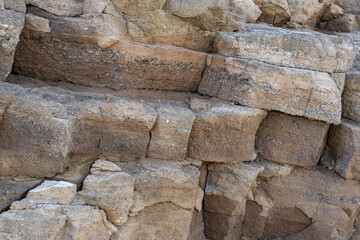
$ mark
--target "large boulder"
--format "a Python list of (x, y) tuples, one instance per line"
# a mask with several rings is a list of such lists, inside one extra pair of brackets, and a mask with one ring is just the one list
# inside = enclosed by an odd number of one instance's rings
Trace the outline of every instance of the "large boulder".
[(261, 124), (257, 133), (256, 147), (259, 152), (259, 156), (264, 159), (271, 161), (299, 166), (307, 168), (311, 168), (316, 167), (326, 144), (326, 140), (329, 124), (323, 122), (310, 120), (304, 118), (291, 116), (276, 112), (269, 112), (266, 118)]
[[(218, 97), (224, 99), (234, 101), (246, 106), (270, 110), (274, 110), (293, 115), (306, 117), (311, 119), (323, 121), (330, 123), (339, 124), (341, 117), (341, 92), (332, 78), (328, 73), (278, 66), (257, 61), (239, 58), (213, 56), (208, 62), (201, 82), (198, 89), (200, 93)], [(268, 54), (259, 54), (259, 56), (271, 56)]]
[(214, 43), (214, 52), (218, 53), (222, 55), (257, 60), (271, 64), (296, 68), (327, 72), (345, 72), (349, 70), (355, 57), (354, 45), (350, 40), (342, 37), (327, 35), (312, 31), (288, 30), (284, 29), (258, 25), (248, 24), (245, 32), (231, 33), (218, 33)]
[(254, 150), (255, 134), (262, 120), (265, 116), (266, 112), (261, 110), (226, 104), (227, 103), (206, 101), (201, 103), (195, 103), (195, 101), (202, 101), (197, 99), (192, 99), (191, 106), (195, 113), (196, 118), (191, 131), (188, 148), (188, 155), (190, 158), (197, 159), (204, 161), (215, 162), (238, 162), (254, 160), (256, 157)]

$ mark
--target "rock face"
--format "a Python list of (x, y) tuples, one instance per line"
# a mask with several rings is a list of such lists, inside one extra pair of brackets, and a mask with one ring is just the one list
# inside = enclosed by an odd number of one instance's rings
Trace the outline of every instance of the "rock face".
[(81, 204), (77, 204), (75, 200), (76, 196), (76, 185), (67, 182), (45, 181), (42, 185), (30, 191), (26, 198), (11, 205), (10, 210), (0, 214), (0, 237), (3, 239), (88, 239), (108, 239), (117, 230), (112, 224), (107, 221), (106, 216), (102, 210)]
[(254, 166), (246, 164), (227, 165), (225, 164), (210, 164), (208, 167), (208, 174), (205, 191), (204, 221), (205, 225), (205, 233), (207, 238), (217, 240), (224, 239), (239, 239), (241, 235), (241, 225), (245, 212), (246, 201), (250, 194), (252, 189), (256, 184), (256, 178), (263, 169), (261, 166)]
[(198, 90), (201, 93), (221, 97), (219, 98), (235, 101), (246, 106), (278, 111), (290, 114), (337, 124), (340, 123), (341, 113), (341, 93), (336, 84), (329, 74), (320, 72), (276, 66), (258, 61), (236, 58), (229, 58), (214, 56), (208, 63)]
[(22, 30), (24, 26), (24, 20), (25, 16), (24, 13), (17, 12), (13, 10), (7, 10), (0, 8), (0, 63), (1, 61), (0, 70), (0, 81), (4, 81), (11, 71), (14, 59), (15, 50), (17, 43), (18, 45), (20, 35)]
[(267, 116), (258, 129), (256, 143), (256, 147), (259, 152), (260, 157), (267, 160), (299, 166), (307, 168), (311, 168), (316, 166), (325, 147), (327, 134), (329, 128), (329, 124), (322, 122), (314, 121), (298, 117), (295, 117), (275, 112), (269, 112)]
[(356, 0), (60, 0), (0, 0), (0, 239), (9, 240), (138, 240), (252, 240), (261, 239), (284, 240), (360, 240), (360, 166), (358, 162), (360, 145), (360, 4)]
[[(255, 133), (260, 123), (266, 114), (264, 111), (237, 106), (226, 105), (219, 103), (204, 103), (202, 103), (208, 107), (198, 109), (194, 108), (196, 117), (189, 140), (188, 156), (191, 158), (198, 159), (205, 161), (216, 162), (235, 162), (253, 160), (257, 157), (254, 150)], [(196, 106), (193, 102), (191, 106)]]
[(339, 37), (322, 34), (310, 31), (293, 31), (265, 26), (258, 26), (249, 24), (244, 32), (234, 33), (219, 33), (216, 38), (214, 44), (214, 52), (218, 53), (222, 55), (257, 60), (271, 64), (295, 68), (306, 69), (317, 71), (330, 72), (345, 72), (349, 70), (354, 59), (355, 55), (353, 43), (345, 39)]
[(26, 178), (15, 178), (5, 177), (2, 179), (0, 179), (0, 196), (1, 194), (0, 203), (0, 212), (4, 211), (7, 208), (11, 205), (11, 203), (19, 199), (29, 190), (37, 185), (41, 183), (41, 181), (36, 179)]
[(263, 238), (284, 237), (284, 239), (347, 239), (351, 236), (352, 232), (353, 223), (357, 216), (359, 208), (358, 204), (359, 198), (360, 185), (356, 182), (352, 181), (346, 181), (335, 175), (322, 171), (297, 170), (286, 176), (274, 177), (264, 181), (253, 191), (253, 200), (247, 202), (245, 218), (243, 225), (243, 235), (256, 238)]
[(331, 146), (333, 154), (335, 158), (336, 164), (336, 171), (343, 177), (349, 179), (360, 179), (360, 158), (358, 153), (360, 145), (358, 141), (360, 132), (360, 125), (357, 123), (349, 120), (343, 119), (341, 124), (338, 126), (333, 126), (331, 129), (329, 139), (329, 145)]

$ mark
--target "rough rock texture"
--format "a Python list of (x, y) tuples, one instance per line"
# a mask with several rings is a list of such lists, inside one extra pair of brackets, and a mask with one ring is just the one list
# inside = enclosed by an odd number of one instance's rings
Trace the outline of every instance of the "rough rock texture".
[(138, 239), (161, 240), (258, 240), (360, 240), (360, 166), (358, 162), (360, 111), (360, 4), (356, 0), (60, 0), (0, 0), (0, 240), (68, 240), (134, 240)]
[(246, 201), (249, 196), (252, 189), (256, 184), (256, 178), (263, 169), (263, 167), (255, 165), (243, 164), (240, 163), (235, 165), (217, 164), (210, 164), (208, 167), (208, 173), (205, 191), (204, 214), (205, 232), (207, 239), (217, 240), (224, 239), (222, 240), (239, 239), (241, 235), (241, 225), (245, 212)]
[(114, 97), (108, 97), (102, 94), (79, 93), (74, 96), (74, 92), (62, 90), (58, 88), (39, 88), (29, 89), (6, 83), (0, 83), (0, 109), (3, 109), (3, 118), (0, 124), (0, 146), (1, 150), (0, 167), (0, 174), (12, 175), (20, 174), (37, 177), (52, 176), (65, 170), (74, 158), (92, 158), (102, 156), (114, 159), (127, 160), (145, 156), (150, 137), (149, 133), (156, 120), (157, 115), (154, 109), (137, 101), (133, 101)]
[(192, 103), (193, 110), (198, 110), (195, 112), (196, 118), (190, 136), (188, 154), (190, 158), (213, 162), (237, 162), (253, 160), (257, 157), (254, 150), (255, 133), (262, 120), (265, 116), (266, 112), (261, 110), (229, 105), (220, 103), (204, 102), (205, 108), (196, 108), (195, 103)]
[(82, 191), (79, 193), (89, 205), (97, 206), (105, 211), (108, 217), (109, 221), (116, 225), (120, 225), (127, 222), (129, 210), (133, 204), (134, 183), (135, 179), (130, 175), (124, 172), (116, 165), (110, 162), (109, 162), (99, 160), (92, 166), (91, 173), (84, 181)]
[(65, 182), (45, 181), (42, 185), (30, 191), (26, 198), (12, 204), (9, 210), (0, 214), (0, 239), (7, 239), (95, 239), (109, 239), (116, 229), (111, 223), (107, 221), (105, 213), (101, 210), (89, 206), (83, 205), (81, 201), (76, 202), (76, 185)]
[(358, 182), (352, 181), (345, 181), (336, 175), (326, 171), (312, 170), (295, 170), (291, 174), (284, 176), (270, 178), (260, 183), (257, 188), (253, 191), (253, 200), (247, 202), (245, 218), (243, 225), (243, 235), (260, 239), (264, 238), (285, 237), (282, 239), (347, 239), (351, 236), (352, 232), (353, 223), (357, 216), (359, 209), (359, 200), (360, 186)]
[(257, 60), (276, 65), (327, 72), (345, 72), (349, 70), (355, 57), (354, 47), (352, 42), (344, 38), (322, 34), (311, 31), (288, 30), (264, 26), (253, 25), (249, 24), (244, 32), (234, 33), (219, 33), (216, 38), (214, 44), (214, 52), (223, 55)]
[(329, 128), (329, 124), (322, 122), (310, 120), (298, 117), (295, 117), (276, 112), (269, 112), (267, 116), (258, 129), (256, 143), (256, 147), (259, 152), (259, 156), (264, 159), (276, 162), (294, 165), (309, 168), (316, 167), (325, 146), (327, 134)]
[(24, 13), (13, 11), (15, 10), (6, 10), (0, 8), (0, 63), (1, 61), (0, 68), (0, 81), (4, 81), (11, 71), (14, 59), (16, 45), (18, 44), (20, 35), (24, 25), (24, 20), (25, 16)]
[(336, 165), (335, 170), (343, 177), (349, 179), (355, 179), (360, 180), (360, 158), (359, 154), (360, 148), (359, 136), (360, 132), (360, 127), (359, 123), (349, 120), (343, 119), (341, 124), (338, 126), (332, 126), (330, 131), (329, 138), (329, 144), (332, 150), (335, 159)]
[(190, 109), (183, 107), (162, 106), (157, 109), (159, 115), (157, 121), (151, 131), (151, 138), (148, 149), (147, 156), (149, 157), (156, 158), (181, 160), (185, 159), (187, 152), (187, 148), (189, 136), (192, 128), (195, 117), (194, 113)]
[[(138, 162), (119, 163), (122, 171), (134, 176), (135, 180), (134, 195), (134, 200), (128, 220), (125, 224), (118, 226), (118, 232), (115, 236), (115, 239), (134, 239), (138, 238), (153, 239), (193, 239), (193, 229), (192, 222), (202, 207), (203, 192), (199, 185), (200, 172), (195, 166), (191, 166), (188, 162), (181, 162), (150, 159), (143, 159)], [(106, 193), (112, 194), (111, 191)]]
[(216, 96), (223, 99), (235, 101), (243, 105), (270, 110), (274, 110), (290, 114), (331, 123), (339, 124), (341, 116), (341, 93), (334, 81), (328, 73), (283, 67), (268, 64), (258, 61), (236, 58), (214, 56), (209, 60), (198, 90), (201, 93)]
[(0, 196), (1, 194), (0, 203), (0, 212), (4, 211), (7, 208), (11, 205), (11, 203), (21, 198), (26, 192), (35, 187), (42, 182), (40, 180), (29, 178), (19, 178), (21, 177), (16, 178), (4, 177), (0, 179)]

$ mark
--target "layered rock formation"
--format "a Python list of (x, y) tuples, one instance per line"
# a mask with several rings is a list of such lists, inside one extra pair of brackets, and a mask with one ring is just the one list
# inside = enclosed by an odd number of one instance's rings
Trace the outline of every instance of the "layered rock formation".
[(360, 238), (360, 65), (360, 5), (355, 0), (225, 0), (95, 0), (0, 0), (0, 239), (14, 240), (23, 239), (133, 240), (138, 239), (175, 240), (248, 240), (263, 239), (290, 240), (311, 239), (356, 240)]

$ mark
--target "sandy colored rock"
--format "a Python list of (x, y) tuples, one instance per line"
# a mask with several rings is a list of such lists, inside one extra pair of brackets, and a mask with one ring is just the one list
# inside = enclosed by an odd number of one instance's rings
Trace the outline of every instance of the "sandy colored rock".
[(188, 141), (192, 126), (195, 119), (195, 116), (189, 108), (181, 107), (164, 106), (158, 108), (157, 111), (159, 113), (157, 121), (151, 131), (151, 138), (150, 143), (148, 149), (147, 156), (153, 158), (170, 159), (174, 159), (181, 160), (185, 159), (187, 152)]
[(81, 0), (62, 0), (58, 1), (48, 0), (28, 0), (28, 3), (32, 5), (42, 9), (53, 14), (60, 16), (69, 16), (74, 17), (81, 14), (82, 12), (83, 5), (83, 1)]
[(0, 70), (0, 81), (5, 81), (6, 78), (11, 72), (14, 59), (15, 49), (19, 41), (20, 34), (23, 28), (25, 15), (22, 13), (11, 10), (0, 10), (0, 63), (1, 61)]
[(25, 19), (25, 28), (29, 30), (42, 32), (49, 33), (50, 33), (51, 29), (49, 25), (49, 20), (44, 18), (39, 17), (30, 13), (31, 14), (26, 14)]
[(128, 100), (110, 95), (74, 92), (63, 90), (55, 87), (35, 88), (29, 89), (6, 83), (2, 83), (0, 87), (1, 94), (0, 98), (1, 108), (6, 110), (3, 114), (3, 119), (0, 126), (1, 144), (0, 173), (8, 175), (24, 175), (36, 177), (51, 177), (58, 173), (64, 172), (73, 159), (96, 158), (101, 156), (116, 160), (132, 160), (146, 155), (148, 145), (150, 137), (149, 133), (157, 119), (157, 114), (153, 108), (138, 101)]
[(231, 0), (229, 3), (229, 7), (231, 11), (237, 14), (243, 15), (245, 17), (245, 21), (248, 23), (255, 23), (261, 14), (261, 10), (259, 8), (254, 2), (253, 0)]
[(328, 73), (298, 69), (276, 66), (257, 61), (237, 58), (226, 58), (217, 56), (213, 56), (209, 61), (198, 89), (199, 93), (215, 96), (223, 99), (235, 101), (242, 105), (270, 110), (274, 110), (293, 115), (301, 116), (330, 123), (339, 124), (341, 116), (341, 93), (336, 84)]
[(134, 185), (135, 179), (127, 173), (123, 172), (114, 164), (110, 162), (100, 161), (99, 160), (93, 165), (95, 165), (91, 170), (92, 174), (90, 175), (84, 180), (82, 189), (79, 193), (85, 200), (88, 205), (97, 206), (105, 211), (109, 220), (116, 225), (123, 225), (128, 219), (129, 210), (133, 204)]
[(133, 162), (122, 162), (116, 163), (121, 167), (122, 171), (130, 174), (135, 178), (134, 199), (134, 204), (130, 210), (130, 214), (128, 220), (125, 224), (118, 226), (118, 233), (115, 239), (124, 239), (143, 238), (150, 239), (154, 238), (159, 239), (168, 239), (169, 237), (173, 239), (188, 239), (194, 233), (193, 218), (199, 216), (197, 211), (201, 211), (202, 206), (203, 192), (199, 185), (199, 181), (200, 173), (197, 167), (189, 165), (189, 162), (181, 161), (169, 161), (145, 158), (141, 160)]
[(360, 72), (349, 72), (346, 74), (345, 87), (344, 92), (342, 96), (343, 111), (342, 116), (355, 121), (356, 121), (360, 122), (360, 83)]
[(262, 120), (265, 116), (266, 112), (258, 109), (254, 109), (238, 106), (234, 106), (221, 103), (210, 103), (209, 109), (194, 112), (196, 117), (190, 136), (188, 148), (188, 156), (191, 158), (212, 162), (237, 162), (253, 160), (257, 157), (254, 150), (255, 133)]
[(223, 239), (239, 239), (241, 235), (241, 223), (245, 214), (245, 209), (246, 201), (252, 189), (256, 184), (256, 179), (259, 174), (264, 168), (258, 165), (242, 164), (231, 165), (221, 164), (211, 164), (207, 167), (209, 171), (205, 190), (204, 214), (205, 234), (208, 239), (218, 240)]
[(328, 21), (325, 26), (325, 29), (332, 31), (341, 32), (353, 32), (359, 30), (359, 26), (358, 24), (355, 16), (351, 14), (346, 14), (338, 18)]
[(352, 232), (353, 223), (359, 211), (359, 199), (360, 185), (354, 181), (346, 181), (335, 174), (325, 170), (303, 170), (299, 169), (286, 176), (274, 177), (259, 184), (257, 188), (253, 191), (253, 201), (248, 201), (246, 208), (246, 212), (245, 219), (243, 223), (243, 234), (247, 236), (258, 238), (265, 238), (284, 237), (284, 239), (346, 239), (351, 236)]
[(214, 52), (219, 53), (223, 55), (257, 60), (276, 65), (327, 72), (346, 72), (351, 66), (355, 56), (353, 43), (347, 39), (335, 36), (327, 35), (311, 31), (288, 30), (266, 26), (248, 24), (245, 32), (231, 33), (218, 33), (214, 43)]
[(88, 239), (92, 240), (101, 239), (109, 240), (113, 233), (117, 231), (115, 227), (107, 221), (104, 211), (90, 206), (82, 205), (68, 205), (75, 199), (76, 193), (76, 185), (67, 182), (57, 181), (45, 181), (43, 184), (32, 190), (28, 194), (26, 198), (18, 202), (14, 202), (9, 210), (0, 214), (0, 238), (5, 239)]
[(257, 132), (256, 145), (260, 158), (266, 159), (266, 160), (309, 168), (316, 167), (320, 158), (326, 143), (327, 132), (329, 128), (329, 124), (322, 122), (309, 120), (304, 118), (296, 117), (276, 112), (269, 112), (267, 116), (261, 124)]
[(121, 41), (116, 43), (107, 50), (103, 50), (96, 45), (98, 38), (94, 44), (85, 43), (81, 43), (60, 38), (51, 35), (47, 35), (43, 37), (38, 37), (35, 32), (25, 32), (16, 53), (16, 61), (14, 69), (21, 74), (34, 77), (45, 80), (54, 81), (60, 80), (77, 84), (99, 87), (109, 87), (115, 89), (156, 89), (186, 91), (194, 91), (201, 80), (201, 74), (205, 65), (206, 54), (169, 46), (157, 46)]
[(66, 205), (70, 203), (74, 200), (76, 193), (76, 185), (68, 182), (62, 181), (52, 181), (46, 180), (39, 186), (34, 189), (30, 190), (27, 195), (26, 199), (30, 200), (34, 200), (40, 202), (46, 203)]
[(286, 0), (255, 0), (255, 3), (259, 6), (262, 13), (259, 19), (259, 21), (264, 22), (271, 24), (275, 26), (280, 26), (288, 22), (291, 16), (291, 15), (288, 4)]
[(326, 21), (330, 20), (335, 19), (343, 15), (344, 14), (344, 10), (342, 8), (335, 4), (331, 4), (326, 10), (321, 18), (322, 21)]
[(346, 119), (342, 119), (342, 123), (337, 126), (332, 126), (329, 135), (329, 144), (332, 150), (335, 160), (336, 164), (335, 171), (339, 173), (343, 177), (347, 179), (355, 179), (360, 180), (360, 157), (359, 153), (360, 149), (360, 125), (356, 122)]
[(211, 0), (210, 1), (206, 0), (195, 1), (191, 0), (184, 1), (172, 0), (167, 0), (164, 8), (166, 12), (177, 16), (197, 27), (204, 30), (215, 31), (225, 30), (226, 31), (233, 31), (242, 30), (244, 26), (243, 19), (240, 17), (238, 17), (239, 22), (235, 21), (231, 21), (231, 15), (235, 13), (230, 13), (229, 2), (224, 0), (217, 1)]
[(360, 14), (360, 2), (356, 0), (335, 0), (335, 3), (345, 10), (352, 13), (356, 14)]
[(323, 0), (319, 1), (307, 0), (287, 0), (290, 12), (291, 12), (291, 17), (290, 21), (293, 23), (301, 25), (301, 27), (306, 27), (311, 28), (316, 26), (319, 20), (324, 13), (328, 7), (332, 2), (332, 0)]
[(26, 192), (35, 187), (42, 182), (40, 181), (42, 180), (33, 179), (29, 178), (31, 179), (25, 179), (22, 181), (16, 181), (12, 179), (1, 179), (0, 182), (0, 212), (4, 211), (7, 208), (11, 205), (11, 203), (15, 201), (20, 199)]
[(23, 13), (26, 13), (26, 2), (25, 4), (24, 0), (5, 0), (4, 3), (5, 9), (12, 10)]

